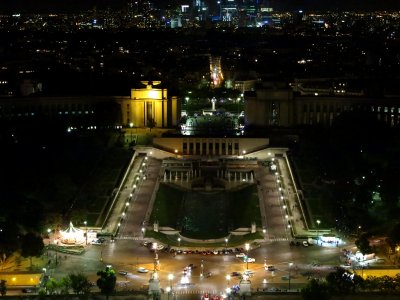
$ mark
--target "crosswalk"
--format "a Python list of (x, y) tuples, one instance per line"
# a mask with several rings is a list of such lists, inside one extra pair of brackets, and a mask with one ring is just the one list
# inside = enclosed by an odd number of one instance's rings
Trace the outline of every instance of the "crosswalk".
[(269, 242), (284, 241), (289, 241), (289, 238), (285, 237), (279, 237), (275, 238), (270, 238), (266, 240)]
[(143, 240), (143, 238), (139, 236), (117, 236), (113, 239), (128, 240), (135, 240), (140, 241), (138, 240)]
[(205, 290), (189, 289), (185, 289), (179, 290), (180, 289), (174, 291), (174, 293), (178, 295), (189, 295), (187, 294), (196, 295), (205, 295), (203, 294), (216, 295), (220, 294), (222, 293), (216, 290)]

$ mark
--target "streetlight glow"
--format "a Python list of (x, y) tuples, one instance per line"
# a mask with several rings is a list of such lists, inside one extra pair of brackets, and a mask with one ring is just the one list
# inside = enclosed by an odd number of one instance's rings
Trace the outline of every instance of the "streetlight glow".
[(85, 237), (86, 237), (85, 243), (87, 246), (88, 242), (88, 233), (87, 222), (85, 219), (84, 223), (86, 231)]
[(293, 264), (291, 261), (289, 264), (289, 282), (288, 280), (289, 286), (289, 291), (291, 288), (291, 268)]
[(250, 244), (248, 243), (245, 244), (246, 254), (246, 272), (248, 269), (248, 259), (249, 261), (248, 256), (248, 252), (250, 248)]

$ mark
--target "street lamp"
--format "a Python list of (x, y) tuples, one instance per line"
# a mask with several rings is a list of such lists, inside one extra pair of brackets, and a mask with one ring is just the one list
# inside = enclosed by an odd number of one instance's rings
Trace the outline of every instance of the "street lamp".
[[(49, 228), (48, 227), (47, 231), (49, 242), (48, 240), (47, 251), (47, 258), (49, 255), (49, 249), (51, 242), (51, 236), (50, 238), (51, 229)], [(0, 233), (2, 230), (3, 229), (0, 229)]]
[(171, 287), (168, 286), (166, 289), (166, 291), (168, 295), (168, 300), (170, 299)]
[(290, 262), (289, 265), (289, 282), (288, 280), (289, 286), (289, 291), (291, 288), (291, 268), (293, 264), (293, 263)]
[(319, 224), (322, 222), (320, 220), (316, 220), (317, 226), (317, 244), (319, 240)]
[(174, 279), (174, 275), (173, 274), (169, 274), (168, 277), (169, 285), (169, 289), (171, 293), (172, 290), (172, 280)]
[(155, 254), (154, 259), (154, 275), (157, 271), (158, 259), (157, 248), (158, 244), (157, 243), (153, 243), (152, 246)]
[(227, 276), (226, 274), (227, 285), (229, 288), (231, 276), (228, 274)]
[(229, 238), (225, 238), (225, 245), (227, 248), (228, 239)]
[(177, 240), (178, 242), (180, 248), (181, 239), (179, 236)]
[(245, 244), (246, 254), (246, 271), (248, 271), (248, 259), (249, 261), (248, 257), (248, 253), (250, 248), (250, 244), (248, 243)]
[(203, 271), (204, 273), (204, 268), (203, 259), (201, 261), (201, 271), (200, 276), (202, 279), (204, 274)]
[(86, 236), (86, 246), (88, 243), (88, 233), (87, 222), (85, 219), (84, 223), (86, 231), (85, 238)]

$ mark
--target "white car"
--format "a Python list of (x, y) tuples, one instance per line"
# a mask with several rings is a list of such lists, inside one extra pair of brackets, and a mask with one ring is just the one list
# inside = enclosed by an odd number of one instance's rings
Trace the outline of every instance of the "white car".
[(308, 247), (309, 245), (309, 243), (307, 241), (303, 241), (302, 243), (304, 247)]
[(136, 270), (140, 273), (148, 273), (149, 270), (143, 267), (140, 267)]
[(245, 253), (238, 253), (240, 254), (236, 254), (237, 259), (238, 258), (242, 258), (246, 256)]
[(249, 258), (251, 257), (247, 258), (247, 260), (245, 257), (244, 262), (254, 263), (255, 262), (255, 258)]

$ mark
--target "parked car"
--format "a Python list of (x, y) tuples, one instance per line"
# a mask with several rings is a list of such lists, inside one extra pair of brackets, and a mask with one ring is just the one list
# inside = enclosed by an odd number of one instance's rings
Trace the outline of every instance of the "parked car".
[(143, 267), (140, 267), (136, 270), (140, 273), (148, 273), (149, 270)]
[(123, 270), (119, 271), (118, 270), (118, 274), (125, 276), (129, 273), (126, 271), (121, 271)]
[(238, 258), (241, 258), (246, 256), (245, 253), (240, 253), (236, 254), (237, 259)]
[(241, 273), (239, 272), (232, 272), (230, 276), (233, 277), (237, 277), (241, 275)]
[(302, 243), (304, 247), (308, 247), (309, 245), (307, 241), (303, 241)]
[(21, 292), (26, 293), (33, 293), (33, 290), (28, 288), (25, 288), (21, 290), (23, 291)]
[(254, 263), (255, 262), (255, 258), (247, 257), (249, 258), (244, 258), (244, 262)]

